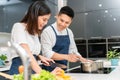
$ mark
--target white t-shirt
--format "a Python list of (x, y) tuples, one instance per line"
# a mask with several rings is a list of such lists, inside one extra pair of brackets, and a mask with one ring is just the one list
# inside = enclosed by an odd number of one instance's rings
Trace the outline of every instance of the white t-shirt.
[[(38, 35), (33, 36), (35, 35), (30, 35), (26, 30), (24, 25), (20, 23), (15, 23), (13, 26), (11, 34), (11, 42), (19, 44), (24, 43), (28, 44), (29, 47), (32, 53), (33, 54), (38, 55), (39, 54), (41, 49), (41, 45), (39, 41)], [(18, 57), (19, 56), (15, 53), (13, 54), (12, 55), (13, 59), (14, 57)]]
[[(52, 28), (53, 27), (50, 26), (46, 27), (43, 31), (41, 35), (41, 40), (42, 50), (42, 54), (47, 57), (50, 58), (52, 57), (55, 52), (53, 51), (52, 50), (52, 49), (55, 45), (56, 41), (56, 37), (55, 33)], [(70, 42), (69, 53), (73, 53), (73, 52), (79, 55), (80, 55), (80, 54), (77, 49), (74, 39), (74, 37), (72, 31), (68, 28), (67, 28), (70, 40)], [(52, 23), (52, 25), (55, 30), (58, 36), (59, 35), (67, 35), (67, 32), (65, 28), (64, 30), (59, 32), (57, 29), (56, 24), (55, 22), (53, 25)]]

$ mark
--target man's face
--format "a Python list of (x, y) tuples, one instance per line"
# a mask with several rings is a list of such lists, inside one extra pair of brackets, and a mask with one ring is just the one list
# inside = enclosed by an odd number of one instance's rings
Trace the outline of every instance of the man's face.
[(61, 14), (56, 17), (57, 21), (57, 26), (59, 30), (63, 30), (67, 28), (68, 26), (69, 28), (70, 23), (71, 25), (72, 20), (73, 19), (65, 14)]

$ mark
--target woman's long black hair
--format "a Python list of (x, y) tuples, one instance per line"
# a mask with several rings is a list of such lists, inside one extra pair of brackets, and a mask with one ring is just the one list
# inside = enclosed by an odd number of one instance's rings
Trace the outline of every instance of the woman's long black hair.
[(37, 1), (33, 3), (32, 3), (29, 8), (26, 14), (22, 20), (20, 21), (27, 24), (26, 29), (27, 30), (29, 34), (34, 35), (37, 33), (38, 35), (40, 32), (40, 30), (38, 28), (38, 17), (41, 16), (46, 15), (51, 13), (51, 12), (50, 8), (46, 5), (44, 1)]

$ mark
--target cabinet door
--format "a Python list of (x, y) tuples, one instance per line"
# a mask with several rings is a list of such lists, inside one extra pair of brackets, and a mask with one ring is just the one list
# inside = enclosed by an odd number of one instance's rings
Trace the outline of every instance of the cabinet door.
[(119, 26), (120, 24), (120, 4), (119, 0), (75, 0), (75, 1), (73, 0), (69, 0), (68, 3), (68, 5), (72, 7), (74, 9), (76, 17), (75, 17), (71, 26), (71, 28), (73, 31), (75, 35), (75, 37), (91, 38), (92, 37), (106, 37), (104, 38), (108, 37), (115, 36), (120, 36), (120, 30), (119, 32), (120, 28)]
[(99, 44), (90, 44), (92, 45), (88, 45), (88, 57), (91, 58), (105, 58), (106, 56), (106, 44), (102, 44), (98, 45)]
[(108, 12), (105, 17), (106, 17), (104, 23), (105, 24), (104, 28), (104, 32), (107, 38), (108, 37), (114, 37), (114, 36), (118, 37), (116, 36), (120, 37), (120, 6), (117, 10), (117, 7), (116, 9), (112, 9), (108, 10)]
[(49, 25), (55, 22), (56, 18), (55, 20), (56, 13), (57, 15), (58, 8), (57, 1), (59, 0), (46, 0), (46, 4), (50, 7), (51, 11), (51, 15), (50, 20), (49, 20), (47, 25)]
[(105, 35), (104, 30), (104, 26), (103, 22), (104, 20), (103, 15), (102, 17), (103, 11), (101, 10), (99, 11), (93, 11), (86, 13), (89, 15), (86, 15), (86, 21), (85, 19), (86, 23), (86, 32), (87, 38), (98, 37), (103, 37)]
[(76, 1), (72, 0), (68, 0), (70, 1), (67, 1), (67, 5), (71, 7), (71, 9), (72, 7), (75, 13), (75, 16), (71, 25), (70, 26), (70, 27), (72, 30), (74, 34), (75, 38), (86, 38), (85, 32), (85, 28), (86, 22), (85, 21), (85, 17), (84, 13), (80, 13), (83, 12), (84, 12), (85, 8), (84, 4), (85, 0), (74, 0)]
[(112, 38), (108, 39), (108, 52), (110, 50), (114, 50), (115, 49), (120, 52), (120, 38)]
[(0, 32), (1, 32), (5, 31), (3, 30), (4, 26), (4, 20), (5, 22), (4, 15), (4, 7), (2, 6), (0, 6)]
[(85, 31), (85, 27), (84, 27), (86, 24), (84, 20), (85, 20), (85, 15), (83, 14), (77, 14), (76, 12), (75, 17), (73, 20), (72, 25), (71, 23), (70, 27), (72, 30), (74, 34), (75, 38), (81, 38), (85, 39), (86, 37), (85, 33), (86, 35)]
[(25, 14), (25, 12), (26, 12), (29, 5), (30, 4), (24, 3), (17, 3), (19, 4), (6, 5), (5, 8), (5, 12), (4, 13), (6, 14), (5, 19), (6, 21), (5, 22), (4, 29), (5, 27), (5, 32), (11, 32), (11, 29), (14, 23), (18, 22), (22, 19)]
[(78, 51), (83, 57), (87, 58), (87, 49), (86, 40), (82, 39), (77, 39), (79, 40), (75, 40)]
[(67, 0), (67, 5), (73, 8), (75, 12), (84, 12), (86, 9), (86, 4), (85, 6), (86, 0)]
[(91, 39), (89, 40), (88, 41), (88, 57), (91, 58), (105, 58), (106, 56), (107, 49), (106, 48), (106, 39)]

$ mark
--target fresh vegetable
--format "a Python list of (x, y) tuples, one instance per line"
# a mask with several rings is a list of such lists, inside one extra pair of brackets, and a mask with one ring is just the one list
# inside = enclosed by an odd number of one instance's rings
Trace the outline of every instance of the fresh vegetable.
[(65, 74), (64, 70), (61, 70), (59, 75), (56, 76), (56, 79), (59, 80), (72, 80), (71, 77), (71, 76)]
[(45, 70), (42, 70), (40, 74), (32, 75), (32, 80), (56, 80), (55, 76), (49, 72)]
[[(45, 70), (42, 70), (40, 74), (32, 74), (31, 77), (32, 79), (30, 80), (56, 80), (56, 77), (52, 74), (49, 72)], [(13, 77), (13, 80), (23, 80), (23, 73), (19, 74), (17, 74), (16, 76), (16, 73)]]
[(14, 74), (13, 79), (14, 80), (24, 80), (23, 77), (23, 73), (19, 74)]
[(5, 61), (7, 58), (6, 54), (1, 54), (0, 57), (1, 60)]
[(24, 66), (22, 65), (20, 65), (18, 69), (18, 70), (20, 74), (23, 73), (24, 70)]
[[(32, 74), (31, 76), (31, 80), (72, 80), (70, 76), (65, 74), (64, 70), (59, 71), (59, 75), (56, 75), (56, 76), (45, 70), (42, 70), (40, 74)], [(13, 76), (13, 80), (23, 80), (23, 73), (21, 73)]]

